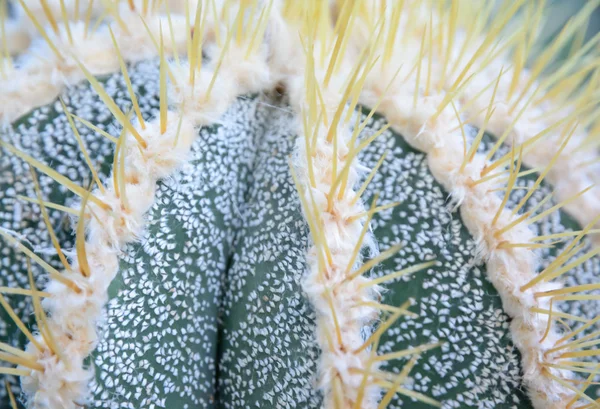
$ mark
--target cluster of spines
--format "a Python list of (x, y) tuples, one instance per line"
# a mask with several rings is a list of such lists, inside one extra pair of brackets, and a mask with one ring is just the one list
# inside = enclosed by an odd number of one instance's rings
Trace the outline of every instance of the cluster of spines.
[[(21, 242), (21, 238), (12, 231), (0, 230), (3, 240), (21, 252), (27, 259), (31, 288), (0, 288), (2, 293), (32, 296), (37, 327), (36, 335), (21, 321), (4, 297), (0, 293), (0, 303), (30, 342), (24, 352), (2, 342), (0, 359), (9, 364), (16, 364), (17, 368), (1, 367), (0, 373), (20, 376), (31, 407), (73, 408), (82, 405), (88, 398), (88, 384), (94, 372), (84, 364), (97, 344), (97, 323), (108, 297), (108, 286), (118, 272), (118, 257), (123, 245), (137, 239), (144, 227), (144, 214), (153, 204), (156, 183), (176, 170), (186, 159), (197, 132), (193, 128), (215, 122), (238, 95), (265, 89), (270, 86), (264, 51), (263, 37), (267, 23), (267, 6), (262, 6), (263, 13), (259, 17), (247, 12), (256, 4), (242, 3), (231, 16), (210, 11), (211, 1), (200, 3), (194, 12), (194, 22), (185, 17), (184, 30), (192, 35), (178, 36), (173, 30), (172, 17), (167, 8), (166, 18), (159, 22), (154, 33), (145, 20), (156, 16), (146, 0), (139, 11), (131, 1), (123, 14), (118, 7), (107, 9), (115, 25), (127, 24), (125, 18), (134, 18), (147, 28), (146, 35), (160, 60), (159, 89), (160, 109), (157, 118), (143, 119), (127, 70), (126, 62), (137, 59), (123, 52), (123, 44), (130, 49), (138, 49), (144, 45), (130, 43), (136, 38), (123, 38), (114, 34), (110, 24), (106, 29), (108, 40), (121, 70), (133, 105), (129, 113), (124, 112), (108, 94), (89, 68), (89, 62), (74, 53), (67, 55), (78, 65), (78, 75), (84, 76), (123, 129), (118, 137), (111, 135), (63, 108), (93, 178), (92, 186), (83, 187), (5, 141), (0, 141), (0, 146), (25, 161), (31, 168), (37, 198), (21, 198), (39, 204), (51, 239), (65, 271), (58, 271)], [(116, 145), (111, 178), (101, 181), (75, 125), (76, 120), (104, 136)], [(70, 261), (56, 239), (46, 211), (47, 206), (74, 214), (78, 219), (76, 230), (75, 256)], [(72, 209), (43, 200), (37, 182), (35, 171), (45, 174), (81, 198), (78, 208)], [(49, 273), (45, 291), (37, 291), (32, 277), (31, 261)], [(216, 45), (210, 62), (202, 64), (202, 51), (207, 35), (217, 38), (225, 36), (224, 42)], [(223, 64), (232, 52), (238, 62), (255, 58), (251, 66)], [(166, 44), (173, 44), (174, 62), (167, 62)], [(188, 65), (179, 58), (178, 49), (187, 50)], [(57, 47), (50, 36), (44, 35), (50, 49)], [(216, 18), (207, 24), (207, 15)], [(68, 32), (69, 22), (64, 21), (64, 26)], [(16, 405), (10, 391), (12, 406)], [(230, 84), (228, 89), (221, 83)], [(62, 23), (55, 22), (60, 29)]]
[[(317, 312), (317, 339), (322, 352), (319, 365), (319, 384), (325, 396), (325, 408), (385, 408), (397, 393), (439, 407), (440, 403), (430, 397), (404, 387), (410, 372), (421, 353), (440, 346), (439, 341), (378, 356), (378, 346), (382, 335), (402, 316), (416, 316), (408, 310), (411, 300), (398, 307), (381, 303), (380, 284), (429, 268), (436, 262), (430, 260), (376, 279), (369, 279), (366, 275), (372, 268), (396, 253), (404, 244), (399, 242), (364, 263), (362, 251), (366, 246), (374, 250), (374, 240), (369, 231), (371, 219), (377, 212), (391, 208), (399, 203), (379, 205), (375, 196), (369, 209), (364, 207), (362, 195), (385, 158), (384, 154), (362, 183), (358, 184), (362, 171), (357, 155), (389, 127), (384, 127), (368, 137), (363, 137), (363, 131), (376, 111), (376, 105), (363, 120), (355, 111), (363, 85), (378, 56), (366, 48), (359, 56), (350, 56), (346, 53), (352, 27), (350, 23), (357, 3), (346, 2), (342, 5), (335, 27), (330, 27), (329, 5), (316, 1), (288, 5), (286, 12), (294, 17), (303, 16), (298, 22), (305, 54), (304, 71), (289, 77), (290, 98), (301, 120), (296, 156), (291, 168), (314, 243), (308, 252), (308, 272), (303, 285)], [(413, 356), (399, 374), (389, 373), (379, 368), (382, 362)], [(382, 312), (389, 316), (365, 338), (365, 329), (371, 328)], [(364, 44), (369, 45), (380, 40), (380, 30)], [(381, 400), (381, 390), (387, 391)]]
[[(0, 111), (0, 119), (5, 123), (10, 123), (34, 108), (54, 101), (64, 88), (85, 79), (80, 66), (82, 60), (93, 75), (108, 74), (119, 70), (119, 61), (115, 52), (112, 39), (116, 38), (126, 61), (135, 62), (154, 57), (158, 54), (159, 29), (164, 26), (170, 35), (164, 46), (169, 56), (186, 50), (186, 28), (182, 14), (164, 15), (158, 2), (146, 0), (136, 7), (134, 3), (106, 3), (101, 13), (92, 0), (86, 8), (78, 2), (69, 2), (62, 0), (55, 4), (57, 11), (41, 0), (42, 8), (37, 2), (19, 0), (20, 7), (25, 15), (37, 30), (42, 41), (33, 42), (30, 49), (20, 57), (19, 64), (15, 65), (9, 53), (5, 19), (2, 19), (2, 62), (0, 74), (0, 96), (14, 103), (4, 105)], [(110, 31), (109, 26), (113, 26), (114, 34)]]

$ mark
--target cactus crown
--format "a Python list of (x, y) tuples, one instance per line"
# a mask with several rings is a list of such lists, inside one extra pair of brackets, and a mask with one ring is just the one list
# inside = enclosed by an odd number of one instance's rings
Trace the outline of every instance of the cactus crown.
[(328, 409), (401, 407), (579, 409), (595, 407), (599, 326), (598, 295), (600, 208), (597, 101), (599, 35), (584, 41), (588, 18), (600, 1), (589, 1), (548, 44), (540, 34), (547, 8), (544, 0), (504, 2), (385, 0), (287, 0), (113, 1), (19, 0), (10, 19), (3, 3), (1, 17), (0, 116), (5, 125), (0, 134), (0, 285), (0, 302), (5, 313), (0, 330), (0, 373), (6, 374), (6, 400), (9, 407), (58, 408), (324, 407)]

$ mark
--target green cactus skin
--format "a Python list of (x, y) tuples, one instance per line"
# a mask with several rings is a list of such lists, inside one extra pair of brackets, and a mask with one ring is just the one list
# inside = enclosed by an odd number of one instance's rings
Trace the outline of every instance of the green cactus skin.
[[(293, 152), (296, 137), (293, 118), (286, 103), (253, 96), (240, 98), (215, 126), (202, 129), (193, 149), (193, 158), (181, 171), (158, 186), (155, 204), (147, 215), (148, 226), (140, 242), (126, 246), (121, 261), (120, 274), (111, 287), (104, 336), (92, 360), (97, 370), (92, 408), (177, 407), (318, 407), (321, 398), (314, 386), (318, 348), (313, 341), (314, 315), (302, 292), (305, 250), (310, 240), (289, 170), (288, 159)], [(457, 214), (448, 210), (447, 194), (428, 171), (423, 155), (406, 144), (402, 137), (388, 130), (362, 153), (361, 162), (371, 168), (386, 149), (390, 152), (366, 193), (367, 198), (378, 192), (382, 203), (403, 202), (398, 206), (377, 215), (371, 224), (382, 251), (400, 237), (406, 244), (405, 248), (371, 272), (377, 278), (410, 265), (428, 255), (436, 255), (444, 264), (388, 285), (382, 302), (394, 306), (413, 298), (416, 318), (404, 318), (386, 334), (379, 350), (384, 353), (437, 340), (448, 342), (440, 351), (430, 351), (421, 358), (413, 372), (411, 387), (444, 403), (444, 408), (531, 408), (529, 401), (519, 386), (520, 371), (519, 354), (510, 341), (507, 320), (495, 290), (485, 277), (485, 266), (474, 258), (476, 247)], [(50, 165), (66, 166), (61, 171), (85, 186), (91, 176), (78, 151), (77, 145), (63, 113), (55, 104), (37, 109), (18, 121), (5, 137), (20, 141), (18, 146)], [(9, 155), (3, 155), (3, 227), (24, 233), (35, 249), (48, 249), (51, 245), (36, 205), (16, 200), (16, 194), (35, 197), (26, 167)], [(87, 84), (67, 90), (62, 97), (71, 112), (109, 131), (119, 128)], [(145, 115), (151, 116), (157, 108), (156, 90), (141, 88), (157, 75), (157, 63), (147, 62), (129, 68)], [(24, 257), (7, 245), (3, 248), (2, 285), (28, 285)], [(111, 161), (110, 142), (82, 126), (77, 126), (102, 175), (107, 176)], [(580, 227), (562, 211), (551, 220), (533, 227), (546, 235)], [(49, 210), (53, 225), (65, 249), (73, 244), (70, 219), (61, 212)], [(40, 176), (44, 197), (55, 203), (70, 205), (74, 197), (48, 178)], [(130, 105), (121, 75), (116, 74), (102, 81), (123, 107)], [(12, 325), (3, 327), (2, 342), (23, 346), (26, 340)], [(586, 281), (600, 268), (600, 260), (595, 257), (591, 268), (577, 270), (570, 280)], [(24, 320), (33, 326), (31, 304), (15, 302), (15, 308)], [(400, 396), (393, 401), (391, 408), (431, 406)], [(364, 132), (367, 136), (381, 128), (386, 119), (375, 115)], [(527, 206), (532, 207), (550, 191), (546, 185)], [(406, 360), (389, 362), (390, 371), (401, 371)], [(557, 251), (544, 250), (541, 256), (548, 264)], [(534, 173), (520, 183), (532, 183), (536, 177)], [(57, 257), (46, 257), (55, 266), (60, 267)]]
[[(183, 407), (210, 406), (214, 401), (214, 381), (218, 311), (222, 281), (232, 248), (235, 232), (240, 226), (239, 214), (253, 156), (253, 137), (260, 122), (254, 117), (258, 100), (254, 96), (240, 99), (222, 118), (222, 123), (201, 130), (188, 165), (176, 176), (167, 180), (157, 189), (155, 205), (147, 215), (147, 230), (139, 242), (128, 247), (121, 258), (120, 275), (111, 285), (102, 340), (93, 358), (96, 374), (93, 407), (143, 407), (150, 405)], [(3, 185), (29, 190), (22, 191), (7, 189), (3, 207), (14, 212), (5, 216), (2, 226), (17, 231), (19, 226), (8, 226), (18, 212), (28, 215), (21, 219), (33, 226), (26, 232), (40, 239), (35, 247), (50, 248), (49, 238), (44, 237), (45, 227), (36, 206), (17, 202), (15, 193), (35, 198), (26, 167), (13, 157), (5, 155)], [(50, 150), (64, 141), (65, 153), (77, 152), (77, 145), (63, 113), (47, 109), (55, 105), (34, 110), (29, 116), (18, 121), (13, 138), (33, 135), (46, 142), (50, 153), (36, 152), (36, 156), (50, 165), (60, 156)], [(117, 124), (96, 122), (102, 115), (112, 118), (88, 85), (66, 91), (63, 97), (70, 112), (110, 131), (118, 128)], [(156, 83), (159, 68), (155, 62), (139, 63), (129, 69), (144, 114), (151, 119), (157, 107), (158, 93), (143, 85)], [(81, 126), (80, 130), (90, 151), (97, 153), (96, 162), (108, 174), (112, 160), (112, 147), (109, 141)], [(52, 221), (65, 249), (73, 245), (70, 222), (63, 213), (52, 211)], [(64, 173), (82, 185), (89, 181), (89, 172), (82, 158), (63, 159), (62, 164), (73, 163)], [(122, 76), (115, 75), (103, 82), (112, 97), (126, 107), (132, 103), (123, 97), (128, 94)], [(7, 246), (11, 268), (21, 263), (21, 270), (13, 272), (20, 286), (28, 285), (24, 257)], [(43, 193), (51, 202), (69, 205), (73, 197), (60, 189)], [(26, 338), (12, 339), (18, 332), (14, 326), (4, 329), (2, 341), (24, 346)], [(33, 318), (31, 306), (27, 305), (19, 314), (24, 318)], [(41, 176), (41, 185), (56, 188), (49, 178)], [(3, 268), (2, 277), (11, 277)], [(20, 184), (13, 181), (14, 176), (19, 176)], [(50, 259), (58, 269), (59, 261)], [(138, 378), (140, 373), (147, 375), (146, 379)], [(11, 322), (6, 315), (2, 322)], [(16, 284), (8, 280), (7, 286)], [(140, 271), (145, 278), (139, 279)]]
[[(298, 143), (298, 118), (286, 96), (271, 91), (239, 97), (213, 125), (200, 128), (187, 162), (172, 175), (158, 183), (153, 205), (145, 217), (146, 225), (141, 237), (121, 248), (118, 277), (111, 284), (99, 345), (87, 364), (95, 370), (89, 409), (170, 408), (319, 408), (324, 398), (318, 384), (320, 350), (315, 339), (316, 314), (303, 289), (311, 237), (289, 167)], [(430, 408), (438, 402), (443, 409), (533, 409), (522, 383), (521, 355), (511, 341), (510, 318), (503, 310), (500, 296), (486, 275), (486, 266), (471, 235), (446, 192), (430, 172), (424, 154), (410, 146), (402, 136), (390, 129), (384, 132), (358, 156), (365, 168), (373, 169), (385, 151), (386, 158), (362, 197), (367, 204), (378, 194), (380, 204), (401, 203), (374, 215), (370, 226), (377, 243), (364, 254), (366, 261), (401, 240), (405, 247), (367, 273), (371, 278), (382, 277), (420, 262), (435, 259), (437, 264), (410, 276), (385, 283), (382, 302), (395, 308), (410, 300), (411, 316), (402, 317), (381, 337), (379, 355), (440, 341), (444, 345), (423, 353), (414, 363), (409, 355), (383, 363), (382, 369), (396, 374), (415, 364), (402, 391), (394, 397), (388, 408)], [(89, 186), (92, 177), (58, 101), (35, 109), (0, 132), (0, 137), (82, 186)], [(36, 197), (27, 165), (4, 150), (0, 154), (0, 227), (28, 246), (53, 267), (61, 269), (37, 204), (27, 203), (16, 196)], [(88, 83), (67, 88), (61, 95), (70, 112), (115, 135), (121, 127)], [(145, 119), (159, 116), (159, 62), (150, 59), (128, 68)], [(0, 240), (0, 286), (28, 288), (26, 256)], [(102, 180), (110, 176), (114, 146), (106, 138), (76, 123)], [(529, 226), (537, 236), (583, 229), (571, 216), (561, 210)], [(76, 218), (49, 208), (50, 220), (63, 249), (73, 249)], [(59, 205), (76, 206), (79, 199), (44, 175), (39, 175), (43, 199)], [(596, 256), (562, 276), (569, 286), (593, 283), (600, 270), (600, 257)], [(110, 95), (125, 112), (132, 104), (122, 74), (99, 78)], [(0, 310), (0, 341), (24, 349), (28, 341), (5, 312)], [(11, 295), (5, 296), (28, 328), (37, 328), (30, 297)], [(521, 212), (550, 210), (557, 203), (552, 199), (535, 208), (553, 189), (544, 181)], [(598, 312), (583, 302), (561, 303), (556, 312), (594, 319)], [(541, 270), (556, 258), (568, 242), (536, 250)], [(363, 139), (382, 129), (387, 120), (377, 113), (359, 137)], [(517, 179), (517, 187), (531, 187), (539, 175), (535, 172)], [(494, 146), (495, 136), (486, 133), (479, 151), (486, 154)], [(506, 206), (512, 209), (525, 194), (514, 188)], [(39, 267), (33, 267), (38, 289), (48, 280)], [(593, 248), (588, 240), (571, 259), (578, 259)], [(0, 390), (0, 408), (11, 408), (6, 392)], [(7, 377), (15, 394), (20, 390), (16, 377)], [(567, 328), (578, 324), (567, 317), (561, 323)], [(498, 158), (511, 151), (504, 145), (494, 157)], [(598, 389), (591, 386), (586, 393), (595, 399)], [(411, 391), (431, 399), (411, 399)], [(355, 112), (364, 120), (369, 111), (364, 109)], [(580, 338), (599, 329), (592, 325)], [(365, 328), (365, 337), (378, 327)]]

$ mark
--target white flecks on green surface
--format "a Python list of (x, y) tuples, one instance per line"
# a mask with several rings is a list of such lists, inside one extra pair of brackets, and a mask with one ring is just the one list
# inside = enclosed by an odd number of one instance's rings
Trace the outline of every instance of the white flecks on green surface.
[[(240, 97), (216, 125), (200, 130), (189, 163), (171, 177), (159, 183), (155, 203), (147, 215), (147, 227), (139, 242), (125, 246), (119, 275), (113, 283), (102, 331), (102, 340), (92, 359), (97, 371), (90, 408), (276, 407), (318, 408), (322, 398), (315, 385), (319, 352), (314, 337), (315, 316), (302, 290), (309, 236), (289, 170), (289, 160), (296, 142), (297, 123), (286, 103), (266, 96)], [(444, 408), (530, 408), (520, 384), (519, 354), (509, 341), (508, 320), (494, 287), (486, 280), (485, 267), (476, 257), (475, 245), (457, 214), (449, 211), (447, 193), (433, 180), (422, 154), (409, 147), (399, 135), (387, 130), (360, 155), (361, 163), (372, 168), (386, 149), (389, 154), (364, 195), (367, 202), (378, 192), (381, 204), (403, 202), (398, 206), (375, 215), (371, 226), (381, 251), (400, 240), (406, 247), (371, 272), (378, 277), (433, 257), (441, 264), (386, 286), (383, 302), (396, 306), (412, 297), (417, 318), (402, 318), (382, 339), (381, 354), (437, 340), (446, 341), (444, 347), (424, 353), (414, 369), (406, 386), (442, 402)], [(84, 187), (92, 179), (58, 103), (34, 110), (1, 136)], [(16, 195), (35, 197), (27, 166), (11, 155), (0, 156), (0, 219), (1, 227), (22, 236), (41, 257), (60, 269), (37, 206), (17, 200)], [(107, 109), (87, 84), (65, 90), (63, 98), (71, 112), (114, 134), (120, 132)], [(151, 118), (158, 112), (157, 63), (146, 61), (129, 70), (145, 118)], [(0, 285), (27, 287), (25, 258), (3, 243), (1, 248)], [(108, 175), (112, 161), (112, 143), (82, 126), (78, 126), (102, 179)], [(578, 228), (568, 216), (559, 212), (532, 227), (537, 233), (548, 234)], [(73, 247), (72, 222), (64, 213), (50, 209), (52, 223), (64, 248)], [(77, 199), (43, 175), (40, 179), (44, 199), (69, 206)], [(102, 79), (108, 91), (125, 110), (131, 105), (122, 76), (115, 75)], [(597, 257), (567, 277), (572, 283), (587, 283), (600, 269)], [(13, 345), (23, 345), (25, 340), (2, 314), (0, 339)], [(30, 300), (21, 296), (10, 296), (11, 304), (28, 324), (34, 324)], [(424, 408), (429, 406), (400, 395), (392, 402), (391, 408)], [(598, 313), (571, 302), (564, 311), (592, 317)], [(526, 205), (529, 210), (550, 191), (544, 184)], [(379, 129), (386, 121), (375, 115), (363, 137)], [(545, 265), (551, 260), (557, 250), (538, 250)], [(389, 362), (384, 369), (399, 371), (404, 361)], [(514, 190), (509, 207), (524, 193)], [(531, 185), (533, 176), (518, 182)]]

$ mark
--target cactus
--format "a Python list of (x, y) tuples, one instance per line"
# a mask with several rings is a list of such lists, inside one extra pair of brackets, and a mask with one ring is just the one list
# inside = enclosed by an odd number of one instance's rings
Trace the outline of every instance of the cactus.
[(11, 19), (1, 6), (0, 139), (0, 359), (7, 386), (0, 396), (6, 408), (327, 408), (487, 408), (552, 409), (597, 407), (598, 292), (600, 211), (596, 106), (598, 78), (597, 38), (584, 41), (587, 20), (599, 2), (587, 3), (547, 45), (540, 33), (546, 10), (545, 1), (488, 3), (360, 0), (318, 1), (242, 0), (87, 2), (19, 0)]

